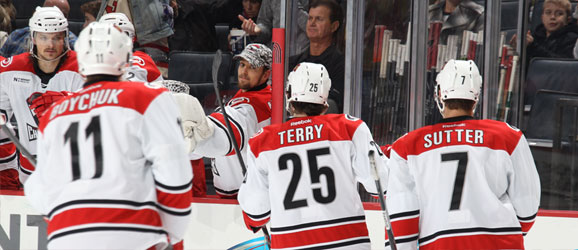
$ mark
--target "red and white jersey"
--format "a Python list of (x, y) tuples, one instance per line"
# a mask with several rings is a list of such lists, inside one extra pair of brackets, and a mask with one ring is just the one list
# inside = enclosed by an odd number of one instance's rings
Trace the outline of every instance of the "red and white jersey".
[(491, 120), (474, 120), (470, 117), (455, 117), (434, 125), (424, 127), (409, 133), (394, 142), (389, 163), (389, 186), (386, 200), (398, 249), (418, 249), (422, 250), (441, 249), (524, 249), (523, 236), (531, 227), (537, 214), (540, 198), (540, 185), (539, 178), (533, 158), (526, 140), (521, 131), (505, 123)]
[[(36, 155), (36, 144), (38, 136), (38, 126), (28, 105), (26, 100), (33, 92), (58, 91), (75, 91), (81, 88), (84, 82), (83, 78), (78, 72), (78, 66), (76, 58), (76, 52), (72, 51), (68, 51), (56, 73), (49, 81), (45, 83), (41, 82), (41, 79), (35, 72), (33, 61), (29, 53), (24, 53), (8, 58), (0, 63), (0, 81), (2, 84), (0, 87), (0, 110), (8, 119), (14, 115), (16, 119), (20, 143), (32, 154)], [(27, 164), (24, 160), (20, 169), (21, 173), (20, 177), (23, 184), (29, 175), (34, 169), (32, 165)]]
[(149, 55), (144, 52), (140, 51), (134, 51), (132, 58), (132, 65), (127, 68), (124, 77), (127, 81), (136, 82), (149, 82), (162, 81), (163, 78), (159, 70), (153, 60)]
[(179, 123), (179, 110), (171, 94), (163, 88), (153, 88), (143, 83), (125, 82), (107, 82), (103, 81), (89, 85), (70, 96), (56, 102), (41, 119), (38, 146), (38, 166), (25, 184), (25, 192), (30, 204), (49, 219), (47, 231), (49, 249), (146, 249), (155, 245), (164, 249), (169, 237), (172, 244), (183, 238), (191, 211), (191, 194), (192, 172), (185, 148), (183, 135)]
[[(11, 169), (17, 170), (18, 166), (16, 148), (15, 144), (11, 141), (7, 135), (4, 130), (0, 129), (0, 171)], [(8, 122), (6, 124), (13, 135), (15, 134), (12, 125)], [(0, 118), (1, 120), (5, 118)]]
[(271, 220), (271, 249), (370, 249), (370, 244), (363, 206), (358, 193), (357, 182), (362, 183), (368, 192), (377, 195), (377, 189), (371, 170), (368, 154), (372, 150), (376, 153), (376, 165), (381, 181), (382, 189), (385, 190), (387, 180), (386, 159), (373, 139), (368, 127), (362, 120), (343, 114), (326, 115), (294, 118), (282, 124), (267, 126), (249, 141), (248, 170), (245, 182), (241, 186), (238, 197), (239, 204), (244, 212), (244, 219), (248, 227), (259, 227)]
[(239, 90), (233, 98), (229, 101), (225, 107), (227, 114), (228, 114), (235, 138), (230, 138), (227, 128), (224, 116), (221, 112), (212, 113), (209, 117), (215, 124), (215, 133), (209, 138), (203, 141), (199, 142), (194, 152), (194, 154), (215, 158), (212, 163), (214, 187), (219, 195), (229, 196), (237, 194), (239, 188), (243, 180), (243, 175), (242, 170), (235, 152), (232, 140), (236, 140), (239, 146), (243, 158), (246, 159), (246, 146), (250, 137), (262, 128), (269, 125), (271, 121), (271, 85), (263, 84), (261, 89), (248, 91)]

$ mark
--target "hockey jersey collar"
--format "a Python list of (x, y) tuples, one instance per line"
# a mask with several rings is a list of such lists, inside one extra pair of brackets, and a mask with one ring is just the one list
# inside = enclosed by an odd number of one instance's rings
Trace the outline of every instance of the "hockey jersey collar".
[(259, 91), (266, 88), (268, 85), (268, 83), (266, 82), (262, 84), (254, 87), (250, 89), (249, 89), (245, 92), (254, 91)]
[(437, 123), (449, 123), (463, 121), (468, 120), (472, 120), (476, 119), (471, 116), (456, 116), (458, 117), (454, 117), (443, 119), (442, 119)]
[(91, 81), (87, 81), (83, 84), (83, 88), (91, 85), (98, 82), (116, 82), (120, 81), (118, 76), (107, 75), (103, 75), (98, 78), (98, 79)]

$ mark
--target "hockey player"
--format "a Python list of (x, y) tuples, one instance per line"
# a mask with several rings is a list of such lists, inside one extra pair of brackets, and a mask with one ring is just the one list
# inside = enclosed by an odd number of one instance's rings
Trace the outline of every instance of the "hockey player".
[(178, 107), (170, 93), (164, 88), (153, 87), (144, 83), (124, 82), (119, 81), (132, 53), (132, 41), (111, 24), (94, 22), (81, 32), (76, 43), (80, 72), (87, 77), (84, 88), (53, 104), (40, 119), (38, 150), (38, 166), (25, 185), (25, 193), (31, 205), (48, 218), (48, 249), (165, 249), (168, 244), (182, 241), (191, 211), (191, 184), (192, 174), (184, 146)]
[(206, 117), (198, 117), (192, 120), (200, 120), (199, 126), (194, 129), (198, 143), (193, 154), (208, 157), (214, 157), (212, 164), (215, 190), (220, 196), (234, 198), (237, 193), (243, 179), (242, 169), (235, 153), (232, 140), (236, 140), (244, 158), (246, 153), (246, 146), (248, 139), (260, 129), (270, 124), (271, 114), (271, 87), (268, 83), (268, 79), (271, 72), (272, 54), (270, 49), (264, 45), (252, 43), (246, 46), (242, 53), (233, 58), (240, 60), (238, 68), (238, 84), (239, 90), (228, 103), (225, 108), (230, 120), (235, 138), (229, 138), (224, 116), (218, 111)]
[[(301, 63), (289, 74), (287, 86), (287, 109), (294, 117), (287, 122), (266, 127), (250, 139), (247, 156), (248, 168), (246, 179), (241, 186), (238, 198), (247, 227), (254, 231), (271, 220), (271, 249), (371, 249), (363, 208), (357, 189), (357, 183), (361, 182), (370, 193), (377, 195), (376, 187), (371, 173), (368, 152), (373, 151), (382, 156), (382, 153), (373, 140), (368, 127), (362, 120), (343, 114), (323, 115), (328, 108), (327, 101), (331, 83), (327, 70), (322, 64)], [(386, 158), (376, 162), (383, 189), (386, 185), (387, 175), (385, 167)]]
[[(163, 77), (151, 57), (144, 52), (138, 50), (133, 52), (132, 63), (127, 69), (123, 77), (128, 81), (153, 82), (158, 81), (162, 81)], [(128, 35), (134, 43), (136, 41), (134, 24), (133, 25), (125, 14), (119, 12), (117, 13), (110, 13), (103, 15), (100, 19), (100, 21), (114, 24), (122, 30), (122, 32)]]
[(393, 146), (389, 163), (389, 179), (387, 204), (398, 249), (418, 249), (422, 250), (439, 249), (524, 249), (523, 237), (531, 227), (537, 214), (540, 198), (540, 182), (529, 146), (521, 131), (502, 122), (491, 120), (474, 120), (473, 116), (481, 89), (482, 79), (473, 61), (450, 60), (437, 77), (435, 96), (439, 109), (444, 119), (439, 123), (410, 132), (396, 141)]
[[(76, 53), (70, 50), (67, 42), (68, 38), (68, 23), (62, 12), (56, 7), (37, 7), (35, 12), (29, 21), (31, 39), (30, 52), (17, 55), (0, 62), (0, 81), (2, 85), (0, 89), (0, 110), (9, 121), (12, 116), (16, 117), (19, 139), (25, 148), (32, 154), (36, 154), (37, 122), (27, 103), (27, 99), (35, 92), (60, 91), (73, 91), (79, 89), (84, 82), (82, 77), (78, 72), (78, 66), (76, 60)], [(20, 156), (20, 179), (23, 183), (34, 168), (25, 157)]]

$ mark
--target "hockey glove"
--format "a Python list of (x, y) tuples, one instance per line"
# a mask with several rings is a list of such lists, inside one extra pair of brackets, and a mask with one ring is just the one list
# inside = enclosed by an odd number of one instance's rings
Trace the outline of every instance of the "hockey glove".
[(183, 93), (172, 93), (180, 109), (182, 120), (182, 127), (186, 140), (188, 143), (188, 152), (192, 152), (196, 148), (196, 143), (210, 137), (214, 132), (214, 124), (205, 116), (204, 109), (196, 98), (190, 95)]
[(30, 109), (38, 120), (42, 117), (45, 111), (49, 109), (52, 104), (65, 97), (72, 93), (65, 91), (46, 91), (45, 93), (39, 92), (35, 92), (26, 100), (28, 104)]

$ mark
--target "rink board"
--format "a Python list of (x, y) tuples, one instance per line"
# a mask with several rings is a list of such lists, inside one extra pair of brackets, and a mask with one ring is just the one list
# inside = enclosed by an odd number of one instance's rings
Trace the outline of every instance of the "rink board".
[[(227, 201), (215, 203), (213, 199), (194, 199), (192, 217), (185, 239), (185, 249), (228, 249), (240, 243), (263, 236), (259, 233), (255, 234), (245, 228), (240, 208), (234, 201)], [(0, 249), (40, 249), (45, 248), (45, 224), (36, 211), (28, 205), (25, 197), (18, 195), (0, 195)], [(525, 238), (526, 249), (578, 249), (578, 212), (557, 212), (541, 211), (532, 230)], [(381, 211), (373, 210), (376, 206), (370, 205), (366, 211), (367, 221), (373, 249), (384, 249), (384, 224)]]

